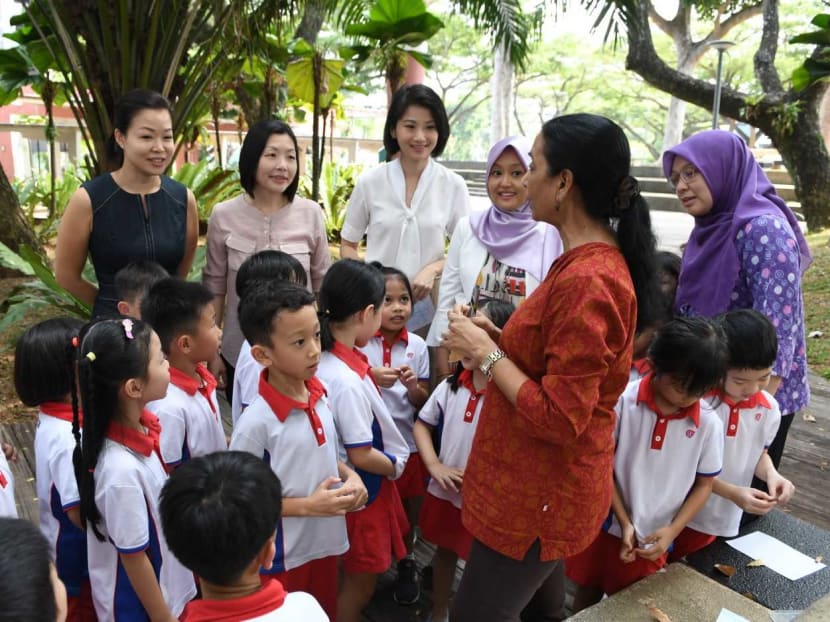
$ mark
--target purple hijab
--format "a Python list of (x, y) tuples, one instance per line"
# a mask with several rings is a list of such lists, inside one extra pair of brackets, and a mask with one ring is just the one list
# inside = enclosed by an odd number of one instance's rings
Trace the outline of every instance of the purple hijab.
[(806, 270), (812, 259), (809, 248), (793, 213), (776, 193), (771, 183), (742, 139), (726, 131), (709, 130), (697, 134), (663, 153), (663, 169), (666, 177), (670, 177), (675, 156), (679, 156), (687, 160), (700, 171), (712, 195), (713, 207), (708, 214), (695, 218), (695, 225), (683, 255), (675, 303), (675, 308), (680, 312), (711, 317), (727, 310), (741, 268), (735, 242), (738, 232), (751, 220), (761, 215), (783, 216), (792, 228), (801, 258), (800, 267), (802, 273)]
[[(515, 211), (504, 211), (492, 204), (487, 210), (471, 214), (469, 220), (473, 234), (487, 249), (490, 254), (499, 261), (512, 267), (524, 269), (540, 282), (544, 279), (552, 263), (562, 252), (562, 243), (558, 231), (551, 225), (533, 220), (528, 201)], [(511, 136), (498, 141), (489, 151), (486, 169), (485, 180), (489, 179), (491, 170), (495, 162), (507, 148), (513, 148), (527, 171), (530, 162), (529, 153), (533, 144), (524, 136)]]

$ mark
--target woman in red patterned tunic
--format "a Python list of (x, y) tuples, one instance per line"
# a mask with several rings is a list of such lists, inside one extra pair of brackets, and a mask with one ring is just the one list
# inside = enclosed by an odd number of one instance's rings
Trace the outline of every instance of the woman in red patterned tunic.
[(658, 306), (659, 288), (655, 274), (655, 242), (647, 206), (630, 171), (630, 149), (623, 131), (610, 120), (590, 113), (561, 116), (547, 122), (533, 144), (531, 166), (525, 178), (533, 217), (558, 227), (565, 249), (538, 288), (514, 314), (499, 337), (475, 325), (458, 307), (449, 313), (450, 325), (443, 345), (475, 359), (492, 379), (463, 481), (462, 522), (476, 539), (449, 619), (456, 621), (556, 620), (564, 617), (563, 557), (585, 550), (597, 533), (610, 508), (614, 451), (614, 405), (627, 383), (636, 325), (647, 325)]

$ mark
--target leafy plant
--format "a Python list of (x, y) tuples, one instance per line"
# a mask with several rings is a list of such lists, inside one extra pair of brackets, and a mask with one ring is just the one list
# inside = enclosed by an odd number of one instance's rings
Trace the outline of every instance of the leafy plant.
[[(62, 177), (54, 180), (54, 192), (51, 188), (53, 182), (50, 173), (43, 173), (39, 176), (14, 180), (13, 184), (14, 190), (18, 197), (21, 207), (33, 229), (42, 243), (49, 241), (55, 236), (60, 219), (67, 204), (72, 195), (80, 186), (83, 181), (82, 176), (74, 166), (70, 165), (64, 169)], [(54, 211), (47, 209), (45, 218), (40, 217), (41, 210), (49, 206), (53, 200), (55, 207)]]
[[(323, 210), (328, 242), (333, 243), (339, 243), (341, 239), (341, 232), (345, 218), (347, 205), (362, 167), (355, 164), (341, 165), (328, 161), (323, 164), (321, 179), (320, 202)], [(301, 194), (309, 196), (311, 179), (307, 175), (301, 178), (299, 190)]]
[(220, 202), (231, 198), (241, 192), (238, 171), (234, 169), (225, 169), (217, 166), (209, 160), (202, 160), (195, 164), (187, 162), (171, 175), (172, 178), (187, 186), (193, 192), (197, 202), (199, 218), (201, 222), (206, 222), (210, 216), (215, 205)]
[(802, 65), (795, 70), (792, 75), (793, 88), (798, 92), (803, 90), (815, 82), (821, 80), (826, 80), (830, 75), (830, 49), (830, 14), (818, 14), (811, 20), (811, 24), (816, 26), (818, 30), (797, 35), (790, 39), (790, 43), (812, 44), (820, 46), (815, 54), (804, 61)]

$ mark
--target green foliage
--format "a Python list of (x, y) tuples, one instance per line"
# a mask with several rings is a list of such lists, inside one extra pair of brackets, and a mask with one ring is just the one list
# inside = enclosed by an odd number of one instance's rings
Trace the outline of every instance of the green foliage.
[(795, 101), (781, 104), (773, 108), (775, 115), (772, 122), (773, 126), (776, 130), (784, 135), (788, 135), (792, 133), (798, 120), (798, 118), (803, 102), (799, 101)]
[(197, 202), (199, 220), (203, 222), (207, 221), (216, 204), (229, 199), (241, 192), (238, 171), (234, 169), (222, 169), (209, 160), (200, 160), (197, 164), (186, 163), (170, 176), (186, 186), (193, 192)]
[(49, 204), (52, 198), (50, 174), (45, 172), (36, 177), (14, 180), (13, 187), (26, 218), (42, 243), (46, 243), (56, 235), (59, 222), (65, 208), (74, 192), (79, 188), (83, 181), (81, 174), (74, 166), (70, 165), (63, 170), (62, 177), (55, 180), (54, 203), (56, 207), (55, 213), (51, 215), (47, 214), (45, 218), (38, 217)]
[[(346, 213), (346, 207), (362, 167), (355, 164), (341, 165), (327, 160), (323, 165), (320, 183), (321, 206), (323, 210), (328, 242), (338, 244)], [(300, 179), (299, 193), (305, 196), (311, 196), (311, 178), (306, 174)]]
[(811, 22), (818, 30), (798, 35), (790, 39), (790, 43), (799, 44), (812, 44), (820, 47), (817, 54), (804, 60), (802, 64), (793, 71), (792, 78), (793, 87), (798, 93), (818, 81), (825, 80), (830, 76), (830, 40), (830, 14), (819, 14), (814, 17)]

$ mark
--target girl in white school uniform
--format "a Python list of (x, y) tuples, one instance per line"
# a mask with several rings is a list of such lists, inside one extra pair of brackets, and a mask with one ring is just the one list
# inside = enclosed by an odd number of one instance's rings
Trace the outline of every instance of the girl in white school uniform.
[(385, 287), (383, 275), (377, 267), (349, 258), (334, 264), (324, 278), (320, 294), (319, 310), (322, 352), (317, 373), (326, 386), (336, 428), (342, 444), (342, 455), (361, 477), (370, 497), (364, 509), (348, 513), (346, 517), (350, 547), (343, 557), (343, 574), (337, 606), (339, 622), (358, 622), (374, 591), (378, 574), (387, 570), (393, 561), (407, 555), (402, 536), (408, 531), (408, 524), (398, 492), (392, 481), (403, 473), (410, 449), (399, 432), (374, 380), (367, 357), (356, 348), (364, 346), (380, 328)]
[(89, 572), (94, 604), (99, 620), (174, 620), (180, 615), (186, 603), (196, 595), (193, 577), (169, 551), (158, 520), (158, 497), (167, 477), (160, 454), (158, 418), (145, 409), (146, 403), (165, 396), (169, 380), (168, 363), (162, 351), (159, 337), (147, 324), (137, 320), (123, 319), (94, 322), (81, 330), (78, 356), (78, 386), (84, 413), (82, 442), (78, 429), (79, 413), (74, 399), (74, 428), (77, 444), (74, 460), (80, 496), (81, 519), (86, 525)]
[[(420, 517), (423, 538), (437, 546), (433, 564), (433, 606), (431, 616), (432, 622), (447, 622), (450, 595), (458, 558), (467, 559), (473, 539), (461, 523), (461, 510), (463, 476), (484, 401), (487, 377), (469, 358), (464, 357), (457, 363), (455, 372), (438, 386), (421, 410), (414, 426), (414, 437), (423, 462), (431, 477)], [(499, 328), (503, 328), (515, 308), (514, 304), (504, 301), (491, 301), (478, 311)], [(433, 432), (440, 429), (440, 453), (436, 453)]]

